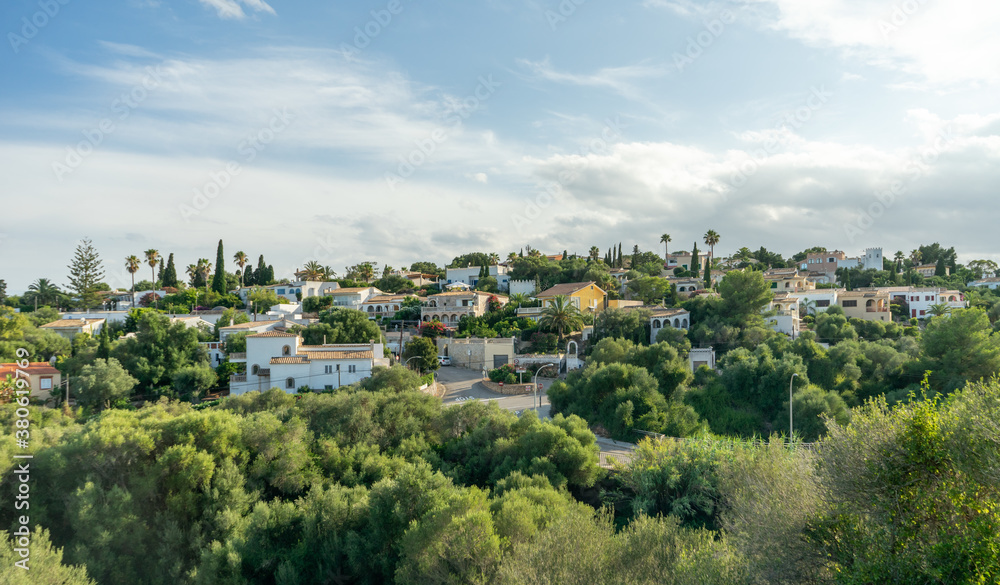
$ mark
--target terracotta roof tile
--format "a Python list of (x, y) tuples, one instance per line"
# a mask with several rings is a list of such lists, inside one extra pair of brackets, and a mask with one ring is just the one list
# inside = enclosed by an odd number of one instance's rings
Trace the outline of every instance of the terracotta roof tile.
[(249, 329), (261, 326), (267, 326), (279, 323), (282, 321), (280, 320), (269, 320), (267, 321), (254, 321), (221, 327), (220, 330), (228, 330)]
[(289, 364), (305, 364), (310, 363), (309, 357), (305, 356), (290, 356), (288, 357), (275, 357), (270, 359), (270, 365)]
[(62, 373), (47, 362), (34, 362), (28, 364), (28, 368), (19, 368), (16, 363), (4, 363), (0, 364), (0, 379), (4, 379), (7, 375), (16, 376), (16, 370), (20, 369), (30, 375), (58, 375)]
[(284, 333), (276, 331), (269, 331), (252, 335), (248, 335), (247, 338), (293, 338), (298, 337), (297, 335), (288, 333)]

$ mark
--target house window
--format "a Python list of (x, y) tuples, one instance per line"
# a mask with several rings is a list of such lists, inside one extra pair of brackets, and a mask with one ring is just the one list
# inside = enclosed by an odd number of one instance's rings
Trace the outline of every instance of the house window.
[(348, 373), (355, 373), (356, 371), (356, 366), (354, 365), (349, 365), (348, 369)]
[(286, 379), (286, 389), (294, 389), (295, 387), (295, 382), (294, 378), (290, 377)]
[(334, 389), (333, 385), (325, 385), (324, 388), (325, 390), (330, 391)]
[(282, 355), (285, 356), (289, 356), (291, 352), (290, 351), (290, 346), (286, 345), (282, 348)]
[(284, 295), (285, 293), (285, 289), (281, 288), (280, 288), (275, 292), (279, 295)]
[(335, 367), (335, 371), (339, 372), (340, 370), (340, 364), (337, 364)]
[(258, 375), (259, 370), (259, 366), (255, 363), (251, 368), (251, 375)]
[(924, 316), (926, 315), (926, 311), (924, 310), (920, 310), (919, 314), (921, 315), (919, 316)]
[(333, 372), (333, 366), (331, 365), (325, 365), (324, 368), (324, 373), (327, 374), (332, 374)]
[(846, 308), (851, 307), (857, 307), (857, 301), (855, 300), (846, 300), (842, 302), (842, 306)]
[(52, 390), (52, 377), (41, 377), (40, 380), (40, 390)]

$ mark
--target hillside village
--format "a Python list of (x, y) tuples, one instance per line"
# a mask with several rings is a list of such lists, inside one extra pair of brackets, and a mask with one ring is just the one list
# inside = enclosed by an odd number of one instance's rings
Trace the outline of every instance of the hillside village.
[[(561, 376), (584, 367), (601, 339), (616, 337), (644, 346), (668, 341), (693, 376), (702, 366), (725, 375), (726, 355), (739, 348), (750, 351), (775, 342), (761, 332), (754, 343), (733, 332), (764, 329), (789, 344), (805, 338), (825, 351), (851, 336), (872, 341), (917, 338), (930, 319), (974, 306), (987, 310), (991, 324), (997, 323), (1000, 279), (996, 264), (987, 260), (958, 264), (955, 251), (934, 244), (888, 257), (881, 248), (867, 248), (856, 255), (815, 247), (786, 258), (762, 248), (755, 252), (744, 247), (725, 257), (714, 254), (720, 237), (711, 229), (703, 238), (706, 249), (669, 251), (670, 235), (662, 235), (663, 254), (613, 246), (603, 255), (595, 245), (587, 256), (566, 253), (545, 255), (530, 246), (501, 260), (498, 254), (472, 253), (457, 257), (443, 269), (430, 262), (415, 262), (406, 270), (366, 263), (347, 267), (344, 277), (315, 261), (293, 271), (294, 278), (277, 279), (262, 255), (255, 270), (242, 250), (232, 257), (227, 271), (220, 240), (215, 271), (206, 259), (187, 267), (188, 282), (178, 280), (172, 253), (166, 262), (155, 249), (145, 252), (145, 263), (156, 280), (139, 280), (133, 290), (112, 290), (100, 281), (105, 271), (90, 241), (80, 242), (70, 280), (78, 286), (64, 291), (47, 279), (38, 279), (24, 295), (4, 298), (8, 320), (18, 314), (39, 337), (31, 366), (33, 397), (52, 406), (77, 393), (71, 380), (84, 367), (80, 355), (113, 356), (108, 347), (142, 343), (144, 320), (161, 319), (163, 329), (189, 331), (190, 357), (173, 365), (186, 370), (138, 377), (134, 398), (166, 395), (198, 401), (277, 387), (289, 393), (331, 390), (359, 382), (377, 369), (414, 357), (418, 341), (433, 340), (416, 367), (430, 372), (444, 363), (481, 372), (483, 379), (512, 383), (525, 372), (554, 361)], [(742, 298), (748, 313), (735, 319), (711, 314), (733, 298)], [(140, 267), (138, 257), (126, 258), (125, 267), (133, 280)], [(830, 326), (834, 314), (840, 327)]]

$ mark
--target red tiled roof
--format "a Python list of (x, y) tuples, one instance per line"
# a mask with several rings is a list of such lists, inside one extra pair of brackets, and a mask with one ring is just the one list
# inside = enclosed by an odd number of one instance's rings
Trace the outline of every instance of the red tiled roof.
[(61, 319), (39, 326), (42, 328), (79, 328), (88, 325), (92, 325), (104, 322), (104, 319)]
[(294, 334), (284, 333), (276, 331), (270, 331), (252, 335), (248, 335), (247, 338), (294, 338), (298, 336)]
[(28, 368), (19, 368), (17, 363), (4, 363), (0, 364), (0, 379), (4, 379), (7, 375), (16, 376), (16, 371), (19, 369), (30, 375), (58, 375), (62, 373), (47, 362), (34, 362), (28, 364)]

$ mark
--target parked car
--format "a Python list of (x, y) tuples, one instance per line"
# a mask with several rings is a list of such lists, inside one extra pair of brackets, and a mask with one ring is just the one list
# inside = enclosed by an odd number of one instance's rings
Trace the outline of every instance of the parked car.
[(450, 356), (438, 356), (440, 366), (451, 366), (451, 361)]

